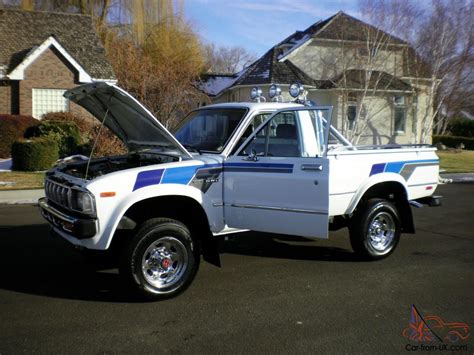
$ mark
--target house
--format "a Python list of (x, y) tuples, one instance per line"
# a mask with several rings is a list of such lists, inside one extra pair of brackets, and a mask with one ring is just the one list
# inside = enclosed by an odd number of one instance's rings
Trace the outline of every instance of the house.
[(53, 111), (81, 111), (80, 107), (68, 102), (63, 96), (64, 91), (81, 84), (96, 81), (116, 81), (111, 65), (106, 58), (105, 51), (95, 31), (90, 17), (76, 14), (0, 9), (0, 114), (12, 114), (31, 115), (39, 119), (43, 114)]
[(249, 101), (251, 87), (259, 86), (265, 95), (271, 85), (275, 84), (281, 86), (284, 101), (291, 99), (287, 93), (289, 84), (297, 82), (303, 85), (307, 93), (307, 98), (319, 105), (330, 105), (334, 107), (332, 124), (356, 144), (420, 143), (420, 134), (427, 119), (432, 113), (432, 97), (428, 95), (431, 74), (427, 66), (407, 43), (400, 39), (344, 13), (340, 12), (327, 19), (316, 23), (302, 31), (297, 31), (267, 51), (261, 58), (239, 73), (232, 76), (207, 75), (204, 80), (202, 89), (208, 93), (213, 102), (230, 102)]

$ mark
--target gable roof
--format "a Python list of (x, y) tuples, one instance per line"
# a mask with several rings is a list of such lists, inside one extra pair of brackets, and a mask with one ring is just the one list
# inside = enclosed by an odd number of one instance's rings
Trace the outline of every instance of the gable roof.
[(306, 85), (315, 86), (316, 84), (315, 80), (314, 80), (288, 60), (284, 62), (279, 62), (278, 59), (279, 52), (276, 47), (273, 47), (259, 59), (246, 69), (232, 85), (250, 85), (273, 84), (283, 84), (297, 82)]
[(115, 77), (111, 66), (106, 57), (105, 51), (93, 27), (91, 18), (84, 15), (50, 12), (12, 10), (0, 9), (0, 66), (6, 66), (6, 73), (13, 71), (34, 50), (52, 36), (92, 78), (97, 79), (113, 80)]
[(293, 44), (278, 58), (283, 61), (287, 56), (301, 47), (308, 45), (313, 39), (355, 41), (367, 41), (367, 32), (372, 31), (378, 33), (383, 32), (387, 37), (387, 43), (394, 45), (408, 45), (406, 42), (375, 27), (343, 12), (339, 11), (338, 13), (323, 21), (320, 21), (310, 26), (305, 31), (298, 31), (278, 45)]

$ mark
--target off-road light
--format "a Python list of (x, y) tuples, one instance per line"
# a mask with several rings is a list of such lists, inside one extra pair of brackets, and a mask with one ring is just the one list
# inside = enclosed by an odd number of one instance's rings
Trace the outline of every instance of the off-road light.
[(255, 87), (251, 89), (250, 96), (252, 100), (256, 100), (260, 98), (261, 97), (263, 92), (262, 91), (260, 87)]
[(272, 99), (281, 95), (281, 88), (274, 84), (272, 84), (269, 89), (269, 97)]
[(294, 83), (290, 85), (289, 90), (290, 95), (294, 98), (296, 98), (302, 94), (303, 94), (304, 90), (304, 88), (301, 84), (297, 83)]

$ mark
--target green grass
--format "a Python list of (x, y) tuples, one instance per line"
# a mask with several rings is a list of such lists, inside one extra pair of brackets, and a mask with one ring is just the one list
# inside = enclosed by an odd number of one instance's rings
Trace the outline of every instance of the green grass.
[(40, 189), (44, 187), (44, 172), (14, 172), (0, 172), (0, 190), (7, 190), (30, 189)]
[(460, 172), (469, 173), (474, 173), (474, 151), (463, 151), (457, 152), (453, 150), (448, 151), (438, 151), (437, 154), (440, 158), (440, 169), (444, 169), (447, 173), (462, 173)]

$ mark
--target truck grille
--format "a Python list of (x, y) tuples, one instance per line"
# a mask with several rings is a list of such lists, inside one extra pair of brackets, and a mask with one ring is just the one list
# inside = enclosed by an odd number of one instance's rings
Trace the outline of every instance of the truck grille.
[(59, 205), (61, 205), (65, 207), (69, 207), (69, 203), (68, 199), (70, 188), (61, 184), (54, 182), (50, 180), (45, 180), (45, 194), (48, 199), (54, 202)]

